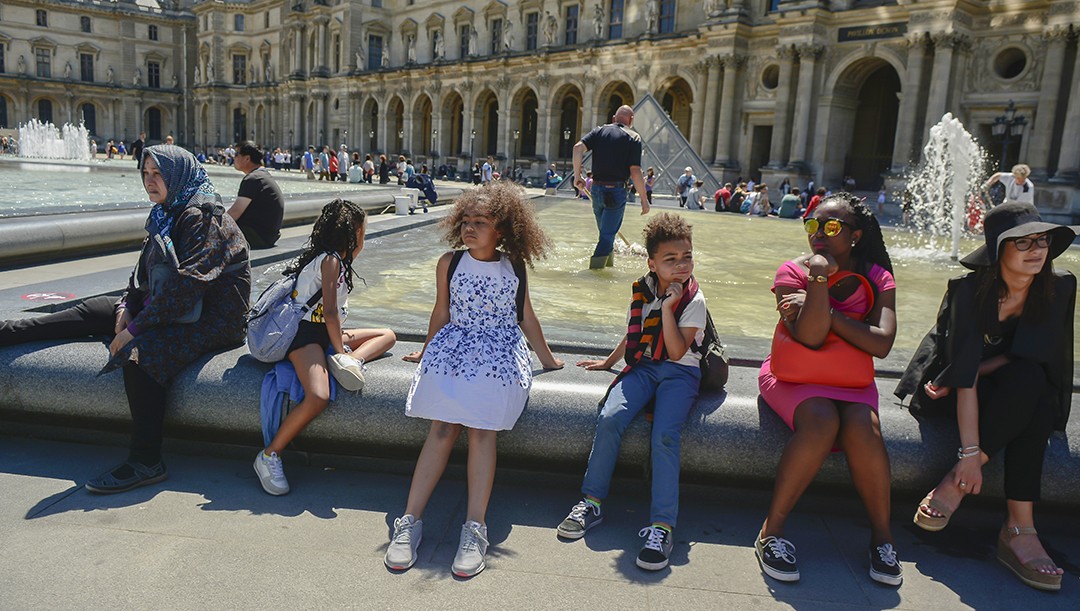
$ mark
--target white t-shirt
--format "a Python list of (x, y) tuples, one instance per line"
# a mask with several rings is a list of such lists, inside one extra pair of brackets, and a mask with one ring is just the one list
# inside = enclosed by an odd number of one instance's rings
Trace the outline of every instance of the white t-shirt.
[(1026, 179), (1021, 183), (1017, 183), (1015, 177), (1010, 173), (1003, 173), (999, 175), (999, 180), (1006, 190), (1005, 202), (1018, 202), (1034, 204), (1034, 185), (1030, 180)]
[[(304, 305), (322, 286), (321, 265), (329, 253), (324, 253), (317, 256), (303, 268), (299, 274), (293, 296), (294, 302)], [(348, 287), (345, 281), (345, 268), (342, 264), (336, 288), (337, 301), (339, 309), (341, 322), (344, 323), (348, 314), (347, 304), (348, 296)], [(313, 309), (305, 316), (304, 320), (316, 323), (325, 323), (322, 298)]]
[[(696, 294), (687, 305), (678, 321), (679, 328), (692, 327), (699, 329), (694, 337), (694, 341), (700, 346), (704, 340), (704, 330), (706, 323), (706, 300), (700, 287)], [(700, 353), (688, 348), (682, 358), (672, 362), (692, 367), (699, 367), (700, 359)], [(648, 318), (649, 314), (661, 308), (662, 302), (658, 298), (650, 303), (644, 303), (642, 310), (642, 319)], [(651, 346), (646, 352), (645, 356), (651, 357)], [(627, 320), (629, 324), (630, 313), (628, 308)]]

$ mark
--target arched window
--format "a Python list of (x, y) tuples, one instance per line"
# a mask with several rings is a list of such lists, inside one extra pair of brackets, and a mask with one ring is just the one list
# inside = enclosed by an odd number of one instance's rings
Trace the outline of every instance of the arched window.
[(0, 129), (8, 128), (8, 117), (7, 98), (0, 96)]
[(536, 156), (537, 133), (538, 119), (537, 112), (538, 102), (536, 96), (529, 92), (522, 106), (520, 156)]
[(161, 110), (155, 107), (151, 107), (147, 112), (147, 126), (148, 138), (151, 140), (162, 140)]
[(40, 99), (38, 102), (37, 115), (37, 119), (42, 122), (53, 122), (53, 108), (52, 101), (47, 99)]
[(96, 107), (90, 103), (85, 103), (80, 106), (80, 118), (86, 128), (90, 134), (96, 134)]

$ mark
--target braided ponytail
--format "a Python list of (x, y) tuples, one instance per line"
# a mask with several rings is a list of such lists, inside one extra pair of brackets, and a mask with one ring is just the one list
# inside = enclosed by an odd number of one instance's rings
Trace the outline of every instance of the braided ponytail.
[(283, 271), (286, 275), (297, 274), (322, 253), (335, 253), (342, 256), (341, 260), (345, 271), (345, 281), (349, 291), (353, 289), (353, 278), (355, 274), (352, 267), (352, 254), (358, 246), (357, 233), (366, 221), (366, 212), (352, 201), (339, 199), (331, 201), (324, 206), (300, 257)]
[(892, 274), (893, 270), (891, 259), (887, 251), (880, 225), (872, 210), (863, 199), (846, 192), (839, 192), (826, 197), (820, 204), (837, 203), (846, 206), (855, 218), (857, 228), (862, 231), (862, 238), (852, 247), (852, 256), (857, 262), (859, 267), (858, 272), (867, 277), (870, 266), (876, 264)]

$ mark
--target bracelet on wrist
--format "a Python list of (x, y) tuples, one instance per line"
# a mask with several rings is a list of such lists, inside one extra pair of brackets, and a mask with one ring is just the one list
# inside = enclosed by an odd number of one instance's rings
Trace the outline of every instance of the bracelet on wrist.
[(958, 448), (957, 456), (960, 460), (977, 456), (981, 453), (981, 449), (977, 446), (971, 446)]
[(808, 275), (808, 283), (827, 283), (829, 278), (825, 275), (816, 275), (810, 274), (812, 275)]

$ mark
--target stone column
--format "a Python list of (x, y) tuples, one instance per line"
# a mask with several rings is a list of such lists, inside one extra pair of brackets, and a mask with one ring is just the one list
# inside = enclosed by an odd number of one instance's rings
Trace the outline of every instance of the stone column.
[(727, 167), (732, 167), (736, 165), (731, 153), (733, 137), (738, 128), (738, 120), (734, 113), (736, 101), (735, 94), (741, 84), (740, 73), (747, 60), (746, 56), (734, 55), (723, 56), (724, 71), (721, 86), (721, 96), (719, 122), (715, 155), (715, 164)]
[[(463, 94), (462, 148), (468, 152), (475, 159), (475, 137), (471, 135), (475, 127), (475, 107), (469, 91), (467, 90)], [(470, 159), (470, 164), (474, 160)]]
[(307, 145), (312, 143), (306, 141), (304, 127), (303, 114), (304, 116), (304, 99), (303, 95), (295, 95), (293, 107), (294, 117), (294, 139), (293, 146), (306, 150)]
[(702, 150), (703, 122), (708, 94), (707, 74), (708, 70), (708, 58), (695, 64), (692, 69), (696, 76), (695, 83), (697, 92), (691, 105), (691, 113), (692, 117), (688, 139), (692, 149), (700, 154)]
[(770, 149), (770, 159), (766, 167), (775, 168), (781, 168), (786, 165), (789, 143), (789, 138), (792, 120), (790, 110), (791, 92), (792, 94), (791, 82), (795, 52), (791, 45), (784, 45), (777, 48), (776, 52), (780, 62), (779, 75), (774, 115), (772, 138)]
[[(385, 96), (379, 96), (382, 98), (379, 105), (378, 120), (379, 125), (376, 131), (376, 136), (379, 149), (386, 153), (389, 161), (393, 152), (389, 150), (389, 143), (392, 141), (390, 137), (390, 113)], [(394, 136), (396, 139), (396, 132)]]
[(723, 64), (719, 57), (710, 57), (708, 61), (706, 84), (701, 96), (703, 118), (701, 128), (701, 142), (699, 147), (695, 147), (705, 162), (710, 163), (715, 160), (717, 129), (716, 121), (717, 115), (717, 103), (720, 93), (719, 86), (721, 69)]
[[(548, 97), (547, 95), (548, 91), (546, 81), (541, 87), (544, 97), (540, 98), (537, 109), (537, 117), (538, 117), (536, 138), (537, 146), (536, 154), (543, 157), (549, 164), (555, 162), (552, 149), (552, 112), (547, 101)], [(555, 135), (561, 140), (561, 133)]]
[[(404, 135), (402, 139), (402, 148), (409, 151), (409, 158), (415, 157), (419, 153), (423, 153), (423, 147), (421, 144), (418, 150), (417, 139), (417, 134), (415, 134), (415, 123), (412, 110), (406, 109), (404, 113), (402, 130), (404, 131)], [(411, 97), (407, 89), (404, 93), (407, 99)]]
[[(1042, 103), (1038, 105), (1026, 162), (1032, 168), (1032, 179), (1039, 183), (1048, 177), (1050, 151), (1057, 114), (1057, 95), (1061, 87), (1064, 59), (1069, 33), (1068, 27), (1058, 25), (1044, 31), (1043, 36), (1047, 45), (1041, 84), (1040, 99)], [(1074, 139), (1080, 136), (1074, 133), (1070, 137)]]
[(498, 117), (497, 136), (497, 153), (503, 154), (507, 159), (509, 164), (514, 152), (510, 126), (511, 112), (501, 104), (497, 113)]
[(906, 76), (906, 81), (903, 86), (898, 113), (897, 126), (891, 170), (896, 175), (903, 173), (911, 162), (916, 160), (918, 156), (915, 150), (916, 120), (921, 96), (921, 83), (927, 43), (925, 33), (918, 33), (908, 37), (906, 42), (909, 49)]
[(326, 38), (328, 25), (326, 21), (323, 21), (316, 26), (317, 28), (318, 39), (316, 53), (317, 53), (316, 66), (316, 70), (325, 70), (328, 65), (327, 58)]
[(1080, 140), (1077, 136), (1080, 131), (1080, 58), (1078, 58), (1073, 69), (1072, 82), (1066, 114), (1065, 124), (1063, 133), (1067, 136), (1062, 139), (1058, 168), (1053, 180), (1064, 182), (1075, 182), (1080, 181)]
[(815, 72), (817, 59), (824, 50), (823, 46), (816, 44), (808, 44), (797, 47), (800, 62), (792, 142), (789, 165), (802, 170), (807, 169), (807, 162), (808, 157), (807, 146), (810, 127), (811, 103), (817, 99), (815, 88)]
[(304, 54), (305, 40), (303, 28), (298, 26), (292, 30), (293, 34), (294, 48), (294, 61), (292, 73), (296, 74), (302, 74), (306, 72), (303, 58)]
[(951, 74), (954, 49), (961, 41), (960, 35), (950, 32), (933, 34), (931, 38), (935, 48), (929, 95), (923, 132), (924, 138), (928, 135), (930, 127), (938, 123), (947, 110), (948, 94), (951, 87)]

